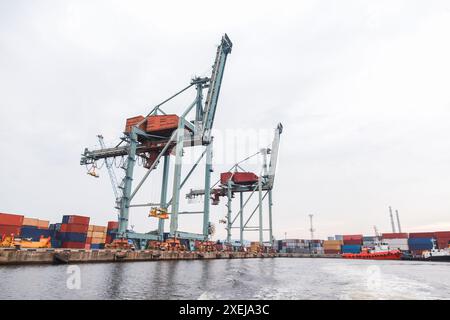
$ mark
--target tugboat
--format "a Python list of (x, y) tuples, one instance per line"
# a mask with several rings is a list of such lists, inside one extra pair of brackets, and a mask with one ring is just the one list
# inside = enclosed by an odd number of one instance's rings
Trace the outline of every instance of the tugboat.
[(377, 244), (372, 248), (363, 248), (360, 253), (346, 253), (342, 254), (342, 257), (348, 259), (357, 259), (380, 260), (400, 260), (402, 257), (402, 252), (399, 250), (390, 250), (388, 244)]
[(437, 249), (434, 239), (433, 241), (433, 248), (429, 251), (423, 251), (422, 256), (423, 260), (430, 261), (441, 261), (450, 262), (450, 248), (442, 249)]

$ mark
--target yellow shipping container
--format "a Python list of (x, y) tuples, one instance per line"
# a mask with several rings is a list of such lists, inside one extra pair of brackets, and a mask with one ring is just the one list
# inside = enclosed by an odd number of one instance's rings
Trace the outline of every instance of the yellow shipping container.
[(39, 219), (30, 218), (26, 218), (24, 217), (22, 225), (27, 226), (33, 226), (38, 227), (39, 221)]
[(88, 228), (88, 232), (91, 231), (92, 232), (94, 228), (94, 225), (89, 225)]

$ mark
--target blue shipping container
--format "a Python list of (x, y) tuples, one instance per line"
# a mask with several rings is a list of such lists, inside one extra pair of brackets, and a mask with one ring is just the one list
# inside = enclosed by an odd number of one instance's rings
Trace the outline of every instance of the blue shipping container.
[(64, 232), (63, 232), (59, 232), (55, 235), (57, 239), (62, 241), (63, 242), (86, 242), (87, 234), (85, 233)]
[(95, 250), (98, 249), (104, 249), (104, 244), (91, 244), (90, 248)]
[(52, 249), (53, 248), (60, 248), (62, 244), (60, 240), (54, 239), (52, 237), (51, 242)]
[(342, 253), (360, 253), (361, 251), (361, 246), (359, 245), (342, 245), (341, 248)]
[(54, 233), (50, 230), (46, 229), (38, 229), (37, 227), (33, 226), (22, 226), (21, 228), (21, 232), (20, 236), (23, 238), (31, 238), (33, 242), (34, 241), (39, 241), (39, 240), (41, 236), (46, 237), (52, 237)]
[(423, 250), (432, 249), (433, 245), (433, 239), (431, 238), (409, 238), (408, 241), (408, 245), (411, 250)]

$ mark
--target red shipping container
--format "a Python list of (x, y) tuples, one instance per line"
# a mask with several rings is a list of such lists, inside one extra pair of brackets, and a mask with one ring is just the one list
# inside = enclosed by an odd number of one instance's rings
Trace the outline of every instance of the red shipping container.
[(253, 184), (258, 182), (258, 176), (255, 174), (251, 172), (235, 172), (232, 178), (235, 183), (238, 184)]
[(86, 240), (86, 244), (91, 244), (92, 240), (92, 237), (87, 237)]
[(437, 247), (440, 249), (444, 249), (449, 248), (450, 240), (450, 238), (442, 238), (437, 240)]
[(84, 249), (85, 247), (85, 243), (83, 242), (63, 242), (61, 248), (69, 248), (80, 249)]
[(221, 184), (225, 185), (227, 184), (230, 177), (232, 181), (237, 184), (242, 184), (244, 185), (249, 184), (253, 184), (258, 182), (258, 176), (251, 172), (233, 172), (235, 173), (228, 172), (224, 172), (226, 173), (221, 173)]
[(109, 243), (108, 244), (112, 242), (112, 236), (108, 235), (106, 237), (105, 243)]
[[(146, 118), (140, 115), (135, 117), (129, 118), (126, 120), (126, 124), (124, 132), (128, 133), (131, 132), (131, 127), (137, 124), (145, 119)], [(145, 130), (146, 126), (146, 121), (145, 121), (138, 127), (142, 130)]]
[(340, 250), (334, 249), (324, 249), (324, 253), (327, 254), (339, 254), (341, 253)]
[(421, 232), (417, 233), (409, 233), (409, 238), (434, 238), (435, 234), (434, 232)]
[(116, 221), (109, 221), (107, 225), (107, 230), (118, 229), (119, 225), (120, 224)]
[(382, 236), (383, 239), (408, 239), (408, 233), (383, 233)]
[(169, 114), (171, 115), (153, 115), (148, 117), (147, 120), (145, 132), (155, 132), (169, 130), (173, 130), (178, 128), (179, 118), (178, 116), (174, 114)]
[(91, 246), (90, 244), (85, 244), (84, 249), (89, 250), (90, 250)]
[(68, 221), (62, 221), (69, 224), (76, 224), (85, 225), (89, 225), (90, 218), (85, 216), (74, 215), (70, 215), (68, 219)]
[(0, 213), (0, 225), (17, 226), (22, 226), (24, 217), (23, 215), (10, 214), (4, 213)]
[(344, 245), (360, 245), (362, 244), (362, 240), (355, 239), (351, 239), (349, 240), (343, 240)]
[(83, 233), (87, 233), (88, 229), (88, 225), (80, 224), (66, 224), (62, 223), (60, 228), (60, 232), (66, 232)]
[(343, 235), (343, 239), (344, 241), (347, 240), (358, 240), (362, 241), (363, 239), (363, 235)]
[(437, 239), (444, 238), (450, 238), (450, 231), (439, 231), (434, 233), (435, 234), (435, 238)]
[(19, 226), (4, 225), (0, 225), (0, 237), (4, 235), (10, 236), (9, 235), (13, 234), (16, 236), (20, 235), (21, 227)]

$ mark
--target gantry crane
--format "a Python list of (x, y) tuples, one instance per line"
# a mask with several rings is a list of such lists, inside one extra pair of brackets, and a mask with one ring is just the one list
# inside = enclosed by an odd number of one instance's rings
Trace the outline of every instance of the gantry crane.
[[(227, 197), (227, 214), (226, 219), (221, 219), (221, 222), (226, 224), (227, 236), (227, 243), (231, 243), (232, 228), (239, 228), (240, 232), (240, 244), (244, 247), (244, 231), (258, 231), (260, 245), (264, 244), (264, 231), (269, 231), (269, 239), (266, 243), (272, 244), (273, 240), (272, 211), (273, 202), (272, 199), (272, 191), (274, 184), (275, 174), (280, 140), (280, 136), (283, 130), (283, 126), (280, 122), (276, 128), (271, 148), (264, 148), (253, 155), (237, 163), (227, 172), (221, 174), (220, 185), (210, 190), (206, 189), (191, 189), (186, 196), (189, 200), (198, 196), (205, 196), (205, 204), (210, 197), (213, 205), (219, 204), (220, 197)], [(245, 172), (241, 167), (242, 162), (246, 161), (252, 157), (261, 154), (263, 158), (263, 166), (261, 172), (257, 175), (251, 172)], [(244, 224), (244, 209), (252, 197), (256, 192), (258, 195), (258, 203), (247, 219)], [(268, 195), (268, 213), (269, 225), (268, 229), (263, 229), (263, 201)], [(240, 201), (239, 210), (233, 218), (232, 213), (232, 201), (235, 193), (240, 193)], [(247, 226), (258, 209), (258, 215), (257, 226)], [(239, 219), (239, 227), (233, 227), (238, 217)], [(250, 193), (250, 194), (244, 202), (244, 193)], [(270, 160), (267, 166), (267, 157), (270, 153)]]
[[(210, 209), (209, 201), (205, 201), (203, 211), (193, 212), (180, 212), (180, 190), (185, 184), (203, 157), (206, 157), (204, 180), (205, 190), (210, 190), (210, 177), (212, 170), (212, 150), (213, 138), (211, 134), (227, 57), (232, 48), (232, 43), (226, 33), (222, 38), (218, 47), (212, 71), (211, 77), (194, 77), (188, 86), (154, 107), (146, 117), (140, 116), (127, 119), (125, 131), (120, 143), (112, 148), (102, 148), (98, 150), (91, 150), (85, 149), (80, 161), (81, 165), (96, 167), (96, 162), (118, 157), (125, 157), (122, 169), (126, 172), (120, 186), (122, 191), (119, 195), (119, 225), (117, 237), (121, 239), (133, 239), (138, 247), (143, 248), (149, 240), (163, 240), (164, 226), (164, 220), (170, 215), (170, 237), (189, 239), (206, 240), (210, 233), (209, 213)], [(159, 201), (140, 204), (132, 204), (131, 202), (150, 174), (163, 159), (163, 174), (161, 192)], [(151, 207), (150, 216), (155, 216), (159, 218), (158, 228), (157, 232), (143, 233), (136, 233), (128, 230), (129, 212), (131, 207)], [(197, 93), (195, 99), (180, 116), (165, 113), (161, 106), (192, 87), (195, 87)], [(178, 231), (178, 214), (203, 214), (203, 223), (202, 234)], [(187, 147), (204, 147), (202, 154), (183, 179), (181, 179), (182, 160), (183, 150)], [(147, 171), (141, 181), (132, 189), (133, 184), (134, 170), (137, 159), (141, 159)], [(167, 201), (170, 157), (173, 152), (175, 156), (172, 197)], [(195, 107), (195, 116), (191, 122), (187, 118)], [(205, 102), (203, 104), (203, 93), (204, 89), (208, 89)]]

